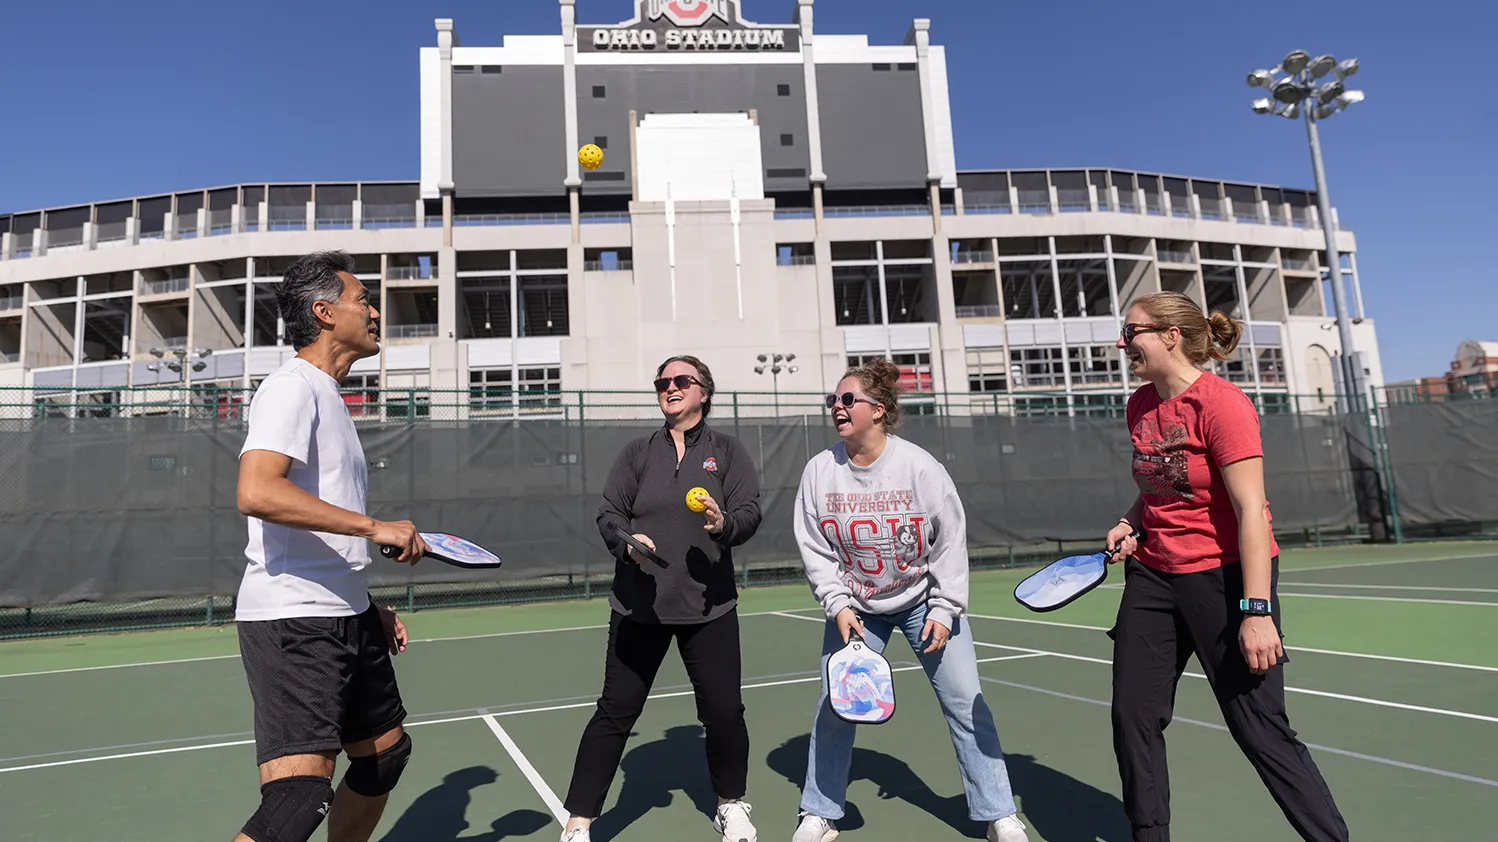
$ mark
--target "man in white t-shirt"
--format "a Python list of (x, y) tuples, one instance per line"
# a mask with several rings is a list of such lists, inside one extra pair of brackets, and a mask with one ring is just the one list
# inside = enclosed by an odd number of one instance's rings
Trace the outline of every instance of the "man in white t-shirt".
[[(427, 549), (411, 522), (379, 522), (366, 515), (367, 470), (364, 453), (338, 386), (355, 361), (379, 354), (377, 313), (346, 252), (322, 252), (301, 257), (288, 268), (277, 291), (278, 307), (297, 355), (260, 383), (248, 410), (248, 433), (241, 452), (237, 494), (239, 510), (248, 517), (247, 565), (235, 607), (241, 654), (254, 704), (255, 735), (262, 804), (235, 838), (236, 842), (306, 842), (326, 818), (331, 842), (367, 842), (409, 757), (411, 741), (403, 728), (405, 714), (390, 656), (406, 647), (406, 630), (393, 612), (372, 604), (367, 589), (370, 542), (400, 548), (396, 561), (415, 563)], [(335, 795), (332, 779), (339, 750), (349, 754), (348, 769)]]

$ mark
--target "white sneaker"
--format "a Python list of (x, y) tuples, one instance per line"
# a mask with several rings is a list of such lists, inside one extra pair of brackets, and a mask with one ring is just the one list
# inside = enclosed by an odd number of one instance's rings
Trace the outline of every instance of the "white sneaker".
[(589, 828), (585, 827), (578, 827), (564, 833), (561, 838), (560, 842), (591, 842)]
[(1015, 815), (1011, 815), (990, 824), (987, 833), (987, 842), (1028, 842), (1028, 837), (1025, 831), (1025, 826)]
[(799, 814), (801, 820), (792, 838), (792, 842), (831, 842), (838, 837), (838, 831), (830, 820), (803, 812)]
[(750, 820), (752, 806), (740, 799), (719, 805), (713, 823), (714, 827), (722, 834), (722, 842), (757, 842), (757, 832)]

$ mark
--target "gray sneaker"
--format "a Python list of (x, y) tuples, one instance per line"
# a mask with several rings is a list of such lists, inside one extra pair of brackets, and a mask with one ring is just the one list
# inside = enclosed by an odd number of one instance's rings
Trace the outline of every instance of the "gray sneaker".
[(991, 823), (986, 834), (988, 842), (1028, 842), (1028, 837), (1025, 831), (1025, 826), (1014, 814)]
[(740, 800), (736, 800), (719, 805), (712, 824), (722, 835), (722, 842), (757, 842), (757, 832), (750, 819), (752, 808), (750, 804)]
[(831, 842), (838, 837), (838, 831), (830, 820), (804, 812), (799, 813), (800, 822), (792, 838), (792, 842)]

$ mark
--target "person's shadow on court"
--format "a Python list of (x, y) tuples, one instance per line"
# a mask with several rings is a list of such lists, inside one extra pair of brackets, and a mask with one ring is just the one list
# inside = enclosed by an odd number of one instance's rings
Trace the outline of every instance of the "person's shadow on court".
[(716, 813), (717, 797), (712, 789), (706, 762), (704, 733), (700, 725), (669, 727), (663, 739), (642, 744), (628, 751), (620, 765), (623, 782), (616, 804), (591, 825), (591, 838), (598, 842), (618, 838), (631, 825), (652, 810), (669, 806), (673, 800), (673, 792), (682, 791), (699, 811), (709, 818)]
[(532, 835), (553, 822), (552, 817), (534, 810), (516, 810), (492, 822), (489, 832), (466, 836), (460, 835), (470, 827), (465, 818), (473, 789), (496, 782), (499, 774), (489, 767), (474, 766), (452, 772), (444, 778), (443, 783), (420, 795), (382, 838), (380, 842), (498, 842), (509, 837)]
[[(1004, 755), (1017, 802), (1034, 836), (1052, 842), (1127, 842), (1133, 837), (1118, 798), (1036, 762), (1033, 756), (1017, 754)], [(876, 785), (880, 799), (899, 799), (930, 814), (966, 838), (984, 839), (986, 825), (969, 819), (966, 796), (959, 788), (954, 796), (939, 796), (904, 761), (880, 752), (854, 746), (848, 784), (864, 779)], [(791, 738), (768, 754), (767, 763), (799, 789), (804, 788), (810, 734)], [(856, 804), (850, 799), (845, 805), (845, 817), (837, 822), (839, 830), (858, 830), (865, 822)]]

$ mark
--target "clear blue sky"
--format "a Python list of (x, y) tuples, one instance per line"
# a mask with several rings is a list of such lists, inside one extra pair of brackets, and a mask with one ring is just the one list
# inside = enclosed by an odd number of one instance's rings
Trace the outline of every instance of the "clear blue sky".
[[(1295, 4), (1198, 2), (1046, 2), (891, 0), (818, 0), (818, 31), (869, 34), (873, 43), (899, 43), (915, 16), (931, 17), (934, 41), (947, 46), (959, 167), (1107, 166), (1310, 187), (1313, 180), (1302, 126), (1250, 113), (1245, 75), (1297, 48), (1360, 58), (1364, 69), (1354, 80), (1369, 98), (1322, 126), (1331, 197), (1359, 241), (1359, 266), (1368, 314), (1377, 320), (1386, 376), (1391, 380), (1443, 373), (1461, 339), (1498, 339), (1498, 273), (1489, 254), (1498, 235), (1498, 186), (1492, 154), (1498, 121), (1498, 59), (1491, 40), (1498, 18), (1492, 4), (1442, 1)], [(0, 16), (0, 73), (7, 103), (0, 121), (0, 208), (12, 211), (247, 181), (414, 179), (419, 175), (417, 48), (435, 43), (432, 19), (451, 16), (467, 45), (497, 44), (504, 34), (554, 34), (559, 27), (555, 0), (271, 0), (231, 3), (81, 1), (8, 3)], [(581, 23), (612, 23), (630, 16), (631, 0), (577, 0)], [(766, 22), (789, 21), (793, 0), (746, 0), (746, 17)]]

